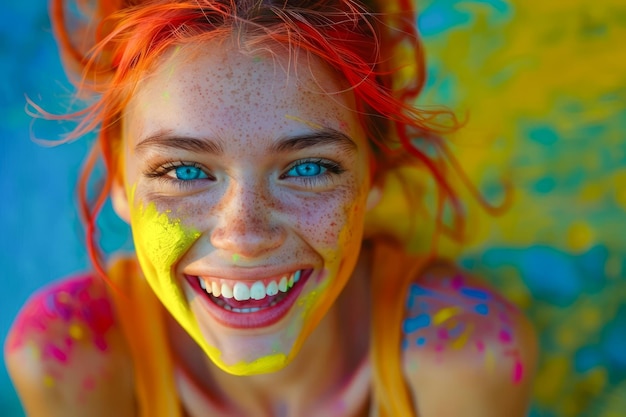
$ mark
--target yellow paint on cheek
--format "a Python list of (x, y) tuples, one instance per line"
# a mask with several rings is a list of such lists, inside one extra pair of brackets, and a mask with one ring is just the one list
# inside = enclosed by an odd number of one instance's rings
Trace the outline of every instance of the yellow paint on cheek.
[(215, 347), (208, 344), (201, 332), (184, 294), (173, 272), (174, 267), (183, 255), (200, 236), (200, 232), (183, 225), (180, 219), (171, 219), (167, 213), (160, 213), (153, 202), (145, 206), (141, 203), (137, 205), (132, 204), (131, 215), (131, 221), (137, 255), (146, 278), (156, 295), (180, 325), (184, 328), (215, 364), (226, 372), (237, 375), (248, 375), (271, 372), (281, 369), (287, 364), (287, 356), (282, 353), (272, 354), (255, 360), (251, 362), (242, 362), (232, 365), (223, 362), (221, 352)]

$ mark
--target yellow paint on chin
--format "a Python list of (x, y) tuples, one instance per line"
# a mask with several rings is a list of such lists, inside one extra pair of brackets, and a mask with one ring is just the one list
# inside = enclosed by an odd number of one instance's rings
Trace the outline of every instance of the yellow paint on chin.
[(209, 345), (202, 335), (194, 315), (190, 308), (183, 291), (174, 277), (173, 268), (183, 255), (199, 237), (201, 233), (189, 227), (185, 227), (179, 219), (171, 219), (167, 213), (160, 213), (153, 202), (145, 206), (140, 202), (137, 206), (133, 203), (131, 207), (131, 220), (137, 256), (145, 276), (152, 289), (163, 304), (177, 321), (190, 335), (216, 365), (226, 372), (237, 375), (249, 375), (273, 372), (283, 368), (288, 362), (287, 356), (282, 353), (276, 353), (259, 358), (251, 362), (241, 362), (231, 365), (223, 362), (221, 352), (216, 347)]

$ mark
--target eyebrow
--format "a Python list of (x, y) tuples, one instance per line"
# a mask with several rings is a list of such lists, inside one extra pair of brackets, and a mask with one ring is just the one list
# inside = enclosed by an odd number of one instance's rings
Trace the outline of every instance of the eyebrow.
[(274, 152), (281, 153), (300, 150), (317, 146), (332, 145), (336, 145), (346, 151), (352, 152), (356, 150), (357, 146), (351, 138), (345, 134), (337, 130), (329, 128), (325, 128), (320, 130), (299, 135), (282, 138), (272, 145), (270, 150)]
[[(325, 128), (320, 130), (306, 133), (294, 136), (290, 136), (281, 138), (270, 147), (270, 152), (283, 153), (301, 150), (317, 146), (336, 145), (345, 151), (352, 152), (356, 150), (357, 146), (353, 140), (345, 134), (337, 130), (330, 128)], [(140, 141), (135, 147), (136, 153), (142, 153), (152, 147), (164, 149), (171, 148), (198, 153), (206, 153), (218, 156), (222, 155), (224, 151), (220, 142), (207, 138), (201, 138), (173, 135), (166, 132), (159, 132)]]
[(188, 151), (196, 153), (206, 153), (218, 155), (218, 156), (223, 154), (223, 149), (220, 143), (207, 138), (200, 138), (174, 135), (164, 132), (159, 132), (156, 134), (148, 137), (140, 142), (135, 146), (135, 150), (137, 153), (141, 153), (152, 147), (164, 149), (171, 148)]

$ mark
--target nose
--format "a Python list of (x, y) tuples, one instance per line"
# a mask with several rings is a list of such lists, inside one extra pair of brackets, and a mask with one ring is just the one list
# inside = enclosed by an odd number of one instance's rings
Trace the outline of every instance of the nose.
[(217, 205), (214, 212), (217, 218), (217, 222), (210, 235), (211, 242), (214, 247), (246, 258), (252, 258), (268, 253), (281, 246), (286, 236), (286, 231), (278, 224), (279, 218), (276, 214), (275, 206), (268, 191), (264, 191), (262, 186), (256, 180), (247, 185), (233, 180)]

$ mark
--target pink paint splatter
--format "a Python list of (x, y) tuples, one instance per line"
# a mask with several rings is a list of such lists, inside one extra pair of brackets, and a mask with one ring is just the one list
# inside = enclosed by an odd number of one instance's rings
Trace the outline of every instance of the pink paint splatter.
[(505, 330), (501, 330), (498, 335), (500, 342), (504, 343), (502, 344), (507, 344), (511, 342), (512, 340), (512, 338), (509, 332)]
[(67, 353), (56, 346), (52, 343), (45, 345), (43, 352), (43, 358), (52, 358), (56, 360), (61, 363), (66, 363), (68, 359)]
[(513, 374), (512, 378), (514, 384), (518, 384), (522, 381), (523, 377), (524, 370), (523, 369), (523, 365), (519, 359), (517, 359), (514, 365), (513, 370)]
[(439, 340), (447, 340), (449, 339), (449, 335), (447, 330), (444, 328), (439, 328), (437, 332)]
[(459, 289), (463, 287), (465, 281), (463, 275), (459, 274), (456, 274), (452, 279), (451, 286), (454, 290), (458, 291)]
[(478, 352), (483, 353), (485, 349), (485, 346), (483, 342), (484, 341), (478, 340), (475, 344), (478, 351)]
[[(114, 324), (114, 317), (110, 301), (99, 285), (94, 282), (97, 278), (85, 276), (68, 280), (47, 289), (34, 296), (26, 305), (14, 323), (7, 345), (8, 350), (18, 349), (30, 342), (42, 347), (42, 358), (49, 359), (65, 365), (69, 360), (78, 335), (77, 326), (90, 331), (84, 336), (101, 351), (105, 351), (107, 347), (105, 335)], [(60, 328), (67, 328), (67, 334), (59, 334), (49, 330), (57, 327), (59, 322), (62, 323)], [(80, 340), (84, 332), (81, 330)], [(55, 340), (46, 340), (53, 337)]]

